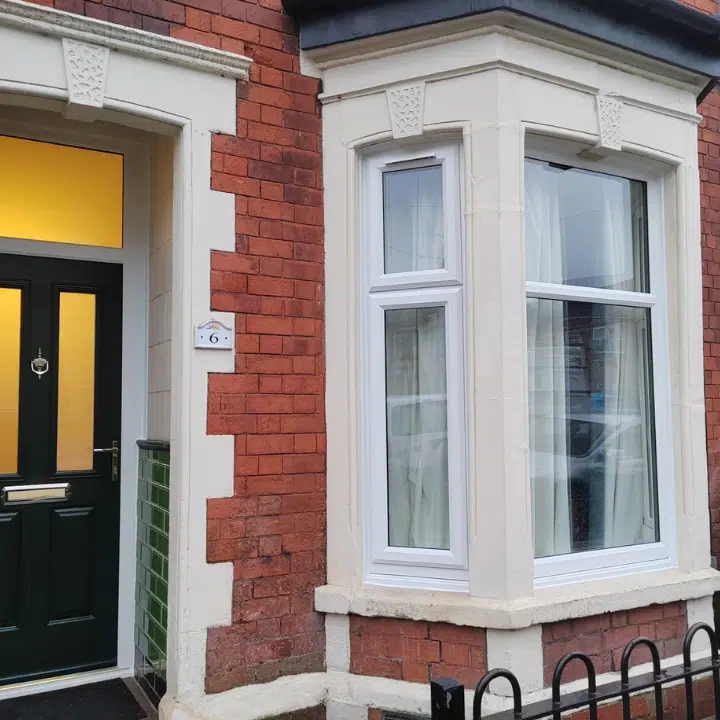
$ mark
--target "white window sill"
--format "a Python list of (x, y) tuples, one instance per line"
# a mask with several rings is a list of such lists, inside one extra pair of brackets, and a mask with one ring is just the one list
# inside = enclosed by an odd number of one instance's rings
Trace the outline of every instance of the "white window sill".
[(709, 568), (691, 573), (670, 570), (639, 574), (536, 590), (534, 596), (510, 601), (475, 598), (465, 594), (369, 586), (350, 588), (328, 585), (315, 589), (315, 607), (318, 612), (343, 615), (352, 614), (373, 617), (387, 617), (434, 622), (447, 622), (460, 625), (498, 629), (516, 629), (578, 617), (582, 617), (710, 596), (720, 589), (720, 572)]

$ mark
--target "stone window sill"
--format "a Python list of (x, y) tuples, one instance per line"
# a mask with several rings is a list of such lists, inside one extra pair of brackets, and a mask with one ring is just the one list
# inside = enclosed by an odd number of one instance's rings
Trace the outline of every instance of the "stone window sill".
[(358, 587), (321, 586), (315, 590), (315, 607), (318, 612), (343, 615), (352, 614), (373, 617), (386, 617), (433, 622), (446, 622), (466, 626), (512, 630), (579, 617), (706, 597), (720, 590), (720, 572), (709, 568), (690, 573), (674, 570), (653, 572), (536, 590), (534, 596), (508, 601), (477, 598), (464, 594), (400, 589), (366, 585)]

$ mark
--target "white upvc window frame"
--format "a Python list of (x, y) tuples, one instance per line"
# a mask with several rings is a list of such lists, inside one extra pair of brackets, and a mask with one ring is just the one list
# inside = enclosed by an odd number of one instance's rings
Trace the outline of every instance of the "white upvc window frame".
[[(626, 155), (603, 159), (600, 163), (584, 160), (568, 148), (569, 143), (527, 134), (524, 158), (559, 163), (576, 168), (640, 181), (646, 183), (649, 289), (648, 293), (611, 290), (526, 281), (526, 297), (650, 308), (650, 354), (652, 371), (655, 436), (655, 464), (660, 541), (640, 545), (575, 553), (535, 559), (535, 587), (548, 587), (586, 580), (592, 580), (676, 567), (677, 563), (670, 362), (668, 326), (666, 253), (662, 172), (657, 163)], [(526, 376), (528, 371), (526, 352)]]
[[(403, 147), (391, 147), (367, 153), (361, 160), (361, 284), (362, 300), (361, 323), (361, 413), (364, 502), (364, 579), (371, 584), (422, 589), (468, 591), (467, 504), (467, 419), (465, 388), (465, 356), (463, 266), (463, 206), (460, 155), (460, 143), (439, 139)], [(447, 391), (449, 512), (450, 541), (448, 550), (391, 547), (388, 541), (387, 419), (386, 413), (385, 311), (416, 307), (445, 307), (445, 327)], [(383, 173), (432, 166), (441, 166), (443, 174), (443, 203), (445, 234), (445, 269), (385, 274), (384, 267)]]

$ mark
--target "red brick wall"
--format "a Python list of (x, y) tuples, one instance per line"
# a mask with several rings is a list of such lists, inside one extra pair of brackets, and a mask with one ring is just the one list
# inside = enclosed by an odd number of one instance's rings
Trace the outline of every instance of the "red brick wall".
[(684, 4), (688, 5), (702, 12), (713, 14), (717, 13), (720, 9), (720, 3), (716, 0), (678, 0)]
[[(570, 651), (582, 651), (592, 659), (597, 673), (620, 671), (620, 662), (623, 649), (633, 639), (641, 636), (655, 641), (662, 657), (668, 657), (681, 653), (684, 635), (688, 631), (685, 603), (671, 603), (664, 605), (657, 605), (628, 611), (609, 613), (543, 625), (542, 630), (544, 677), (547, 685), (551, 683), (553, 672), (558, 661)], [(585, 667), (578, 661), (573, 661), (563, 675), (563, 682), (585, 677)], [(639, 648), (633, 653), (632, 664), (636, 665), (651, 660), (647, 648)]]
[(487, 669), (486, 634), (484, 629), (397, 619), (350, 616), (350, 671), (356, 674), (425, 683), (436, 677), (451, 676), (469, 686), (477, 684)]
[(324, 705), (288, 713), (268, 719), (269, 720), (325, 720), (326, 716), (326, 709)]
[(701, 185), (704, 341), (707, 438), (712, 554), (720, 557), (720, 126), (720, 93), (716, 92), (708, 97), (701, 107), (703, 119), (699, 129), (699, 157)]
[[(265, 64), (253, 66), (250, 84), (238, 83), (238, 137), (214, 137), (212, 188), (236, 194), (236, 252), (212, 254), (212, 310), (236, 312), (236, 374), (211, 376), (208, 395), (208, 433), (235, 435), (235, 496), (208, 502), (208, 562), (235, 562), (233, 625), (209, 630), (206, 687), (212, 693), (242, 684), (268, 681), (284, 675), (320, 671), (324, 669), (324, 627), (322, 617), (313, 611), (313, 589), (325, 583), (325, 468), (322, 184), (320, 146), (321, 121), (316, 97), (318, 82), (295, 73), (297, 55), (275, 49), (254, 56)], [(278, 12), (262, 9), (262, 20), (286, 29), (289, 21)], [(293, 47), (292, 36), (284, 36), (282, 46)]]
[(236, 313), (236, 374), (210, 376), (208, 396), (208, 433), (234, 435), (236, 452), (234, 497), (208, 501), (207, 562), (234, 562), (233, 625), (209, 630), (206, 687), (212, 693), (248, 683), (268, 681), (284, 675), (324, 669), (324, 627), (322, 618), (313, 611), (313, 589), (325, 582), (325, 488), (323, 266), (321, 127), (317, 80), (300, 75), (296, 33), (291, 19), (282, 13), (280, 0), (40, 0), (42, 4), (243, 54), (253, 58), (249, 83), (238, 82), (237, 134), (213, 138), (211, 187), (236, 196), (236, 251), (212, 254), (212, 310)]
[[(704, 117), (699, 129), (699, 161), (701, 186), (704, 339), (707, 439), (712, 554), (720, 559), (720, 131), (720, 92), (716, 91), (708, 97), (699, 110)], [(704, 12), (720, 13), (720, 3), (716, 0), (679, 0)]]

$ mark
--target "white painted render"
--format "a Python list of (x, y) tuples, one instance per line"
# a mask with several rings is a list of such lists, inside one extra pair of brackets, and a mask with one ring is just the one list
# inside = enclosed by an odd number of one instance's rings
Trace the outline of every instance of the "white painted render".
[(151, 212), (149, 266), (148, 401), (148, 415), (147, 438), (157, 440), (170, 440), (171, 426), (172, 286), (173, 182), (173, 140), (166, 137), (155, 137), (152, 149), (150, 173), (151, 181), (151, 193), (150, 206)]
[[(517, 630), (500, 630), (490, 629), (486, 630), (487, 654), (487, 669), (491, 670), (499, 668), (510, 670), (516, 676), (524, 693), (529, 693), (542, 690), (544, 686), (542, 640), (542, 625), (533, 625), (529, 627)], [(492, 687), (495, 694), (511, 695), (511, 686), (507, 683), (498, 683), (498, 687)]]
[(316, 610), (327, 613), (387, 617), (433, 622), (449, 622), (470, 627), (480, 627), (502, 630), (514, 630), (547, 623), (683, 600), (707, 599), (718, 587), (717, 571), (707, 569), (690, 573), (672, 570), (633, 575), (536, 590), (532, 596), (507, 601), (474, 597), (467, 594), (381, 587), (368, 585), (350, 588), (329, 585), (317, 589), (315, 595)]
[(350, 668), (350, 649), (349, 618), (347, 614), (327, 614), (325, 618), (326, 648), (326, 668), (349, 672)]

